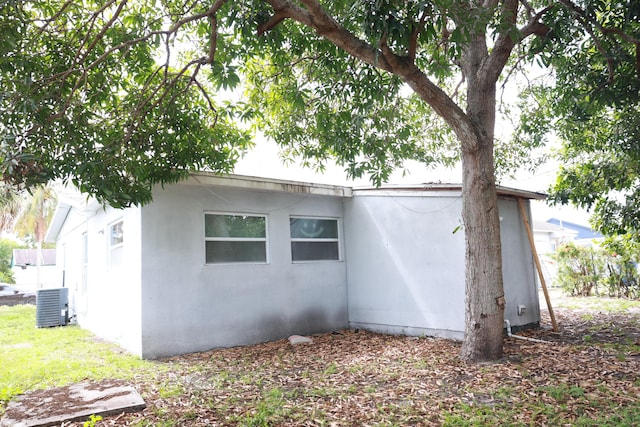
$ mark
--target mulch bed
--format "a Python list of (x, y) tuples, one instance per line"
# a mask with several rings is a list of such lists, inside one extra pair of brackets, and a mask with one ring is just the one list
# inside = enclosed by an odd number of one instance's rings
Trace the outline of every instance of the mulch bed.
[[(215, 350), (175, 357), (162, 361), (171, 369), (158, 373), (156, 380), (142, 379), (135, 385), (148, 405), (143, 412), (106, 418), (98, 425), (175, 425), (194, 426), (259, 425), (318, 425), (351, 426), (388, 424), (399, 425), (440, 425), (467, 407), (506, 411), (512, 423), (543, 425), (554, 421), (554, 415), (570, 422), (580, 416), (603, 416), (593, 408), (623, 407), (635, 402), (640, 393), (640, 353), (629, 352), (621, 354), (617, 344), (640, 344), (640, 313), (620, 314), (587, 313), (562, 309), (555, 312), (562, 330), (557, 333), (550, 330), (548, 315), (543, 311), (543, 328), (518, 333), (550, 342), (539, 343), (515, 339), (505, 339), (505, 357), (499, 363), (467, 364), (458, 359), (460, 343), (443, 339), (383, 335), (362, 331), (342, 331), (314, 336), (312, 344), (292, 346), (285, 340), (244, 347)], [(554, 409), (548, 412), (539, 409), (546, 406)]]

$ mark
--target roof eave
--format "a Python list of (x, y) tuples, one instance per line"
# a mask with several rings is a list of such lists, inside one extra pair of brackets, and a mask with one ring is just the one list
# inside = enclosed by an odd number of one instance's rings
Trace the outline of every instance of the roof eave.
[(49, 227), (45, 236), (45, 242), (51, 243), (56, 242), (57, 239), (71, 208), (71, 204), (64, 202), (59, 202)]
[(292, 181), (239, 175), (220, 175), (212, 173), (200, 172), (195, 173), (191, 173), (188, 180), (183, 182), (187, 184), (206, 185), (211, 185), (219, 187), (226, 187), (240, 189), (266, 191), (273, 191), (295, 193), (300, 193), (340, 197), (352, 197), (352, 190), (350, 187), (294, 181)]
[[(462, 192), (462, 185), (454, 183), (425, 183), (417, 185), (385, 185), (378, 187), (360, 187), (354, 188), (354, 192), (390, 192), (423, 192), (427, 191), (436, 192)], [(498, 196), (521, 198), (533, 200), (543, 200), (547, 198), (547, 194), (501, 186), (496, 187)]]

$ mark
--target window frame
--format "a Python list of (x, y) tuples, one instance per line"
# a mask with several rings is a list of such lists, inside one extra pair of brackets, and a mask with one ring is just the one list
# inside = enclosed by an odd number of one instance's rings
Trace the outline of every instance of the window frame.
[[(207, 266), (234, 265), (240, 264), (245, 265), (265, 265), (270, 263), (270, 254), (268, 242), (269, 228), (268, 214), (254, 213), (230, 212), (208, 211), (204, 211), (202, 218), (203, 218), (203, 233), (205, 246), (204, 251), (204, 264)], [(259, 238), (255, 237), (207, 237), (206, 220), (207, 215), (231, 217), (237, 216), (244, 217), (249, 217), (264, 218), (265, 230), (264, 237)], [(233, 261), (211, 262), (207, 262), (207, 251), (206, 246), (209, 241), (228, 242), (263, 242), (265, 250), (265, 261)]]
[[(114, 256), (115, 251), (124, 251), (125, 234), (124, 223), (124, 218), (121, 217), (109, 223), (108, 222), (107, 231), (108, 261), (108, 269), (116, 269), (122, 266), (124, 262), (124, 257), (123, 253), (121, 260)], [(120, 223), (121, 234), (122, 232), (121, 241), (115, 244), (112, 243), (112, 232), (114, 227), (118, 225)], [(114, 263), (114, 257), (116, 261)]]
[[(342, 239), (341, 224), (341, 218), (335, 217), (304, 215), (289, 215), (289, 229), (290, 251), (291, 263), (304, 263), (341, 262), (343, 258), (343, 253), (341, 243)], [(294, 238), (291, 234), (291, 220), (293, 219), (326, 220), (335, 221), (337, 237), (333, 238)], [(336, 243), (338, 256), (337, 259), (316, 259), (294, 260), (293, 242), (320, 243)]]
[[(108, 224), (108, 242), (109, 250), (113, 250), (123, 246), (124, 244), (124, 223), (123, 218), (119, 218), (119, 219)], [(122, 233), (121, 241), (115, 244), (112, 243), (112, 229), (119, 224), (120, 224), (121, 233)]]

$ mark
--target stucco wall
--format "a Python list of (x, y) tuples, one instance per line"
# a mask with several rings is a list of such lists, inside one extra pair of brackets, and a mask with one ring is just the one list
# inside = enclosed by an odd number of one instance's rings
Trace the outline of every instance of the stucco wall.
[[(151, 358), (279, 339), (294, 334), (311, 334), (350, 327), (413, 335), (430, 335), (462, 339), (464, 327), (464, 230), (455, 231), (461, 224), (461, 199), (459, 191), (383, 190), (350, 192), (342, 196), (339, 191), (308, 186), (271, 184), (248, 180), (226, 181), (221, 186), (201, 185), (195, 180), (154, 190), (154, 202), (141, 208), (80, 210), (72, 209), (58, 235), (58, 266), (64, 275), (78, 322), (103, 338), (117, 342), (132, 353)], [(506, 304), (505, 315), (513, 327), (539, 322), (539, 309), (532, 256), (515, 198), (499, 199), (501, 221)], [(267, 244), (267, 263), (205, 264), (205, 213), (265, 215), (267, 222)], [(339, 221), (340, 261), (291, 262), (290, 216), (334, 218)], [(114, 265), (109, 246), (109, 224), (123, 220), (124, 244)], [(82, 233), (87, 235), (89, 262), (86, 284), (83, 280)], [(517, 305), (527, 306), (518, 316)]]
[(460, 222), (461, 199), (455, 194), (442, 194), (438, 198), (424, 192), (420, 195), (378, 195), (370, 193), (355, 194), (353, 199), (346, 202), (345, 225), (350, 231), (347, 242), (350, 325), (383, 332), (417, 335), (425, 334), (461, 339), (460, 331), (464, 328), (464, 274), (464, 236), (462, 231), (453, 233)]
[[(359, 327), (384, 332), (414, 335), (432, 335), (462, 340), (464, 333), (464, 233), (462, 229), (453, 233), (461, 223), (461, 198), (459, 192), (388, 192), (354, 192), (354, 198), (345, 202), (345, 227), (350, 231), (347, 238), (349, 319), (351, 327)], [(505, 317), (515, 326), (539, 322), (539, 311), (531, 253), (515, 199), (500, 199), (499, 203), (502, 235), (506, 306)], [(527, 306), (523, 316), (517, 315), (517, 305)]]
[[(291, 263), (289, 221), (291, 215), (338, 218), (342, 226), (342, 198), (307, 194), (230, 189), (184, 184), (178, 184), (154, 192), (154, 203), (142, 208), (142, 352), (145, 357), (152, 358), (213, 348), (248, 344), (283, 338), (293, 334), (306, 334), (348, 327), (346, 299), (346, 268), (344, 257), (339, 261)], [(204, 212), (266, 215), (268, 262), (264, 264), (205, 265)]]
[[(505, 319), (509, 320), (512, 326), (520, 326), (534, 324), (540, 321), (537, 274), (530, 245), (518, 206), (517, 200), (509, 198), (500, 198), (499, 203), (499, 209), (501, 220), (501, 235), (503, 266), (503, 276), (506, 302), (505, 309)], [(524, 201), (528, 222), (532, 223), (528, 202)], [(518, 305), (526, 307), (522, 313), (518, 314)]]
[[(101, 337), (119, 344), (134, 354), (141, 355), (140, 288), (140, 228), (139, 209), (133, 208), (122, 210), (107, 209), (85, 210), (74, 208), (70, 212), (59, 235), (57, 243), (57, 263), (59, 281), (57, 285), (69, 287), (70, 313), (81, 326)], [(120, 219), (124, 220), (124, 240), (122, 262), (115, 265), (111, 263), (108, 244), (108, 230), (109, 224)], [(86, 282), (83, 278), (83, 232), (87, 237), (88, 261), (86, 272)]]

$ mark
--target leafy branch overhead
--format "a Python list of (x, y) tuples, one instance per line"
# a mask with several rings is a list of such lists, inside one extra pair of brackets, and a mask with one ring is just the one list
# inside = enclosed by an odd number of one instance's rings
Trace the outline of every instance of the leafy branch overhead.
[[(567, 1), (538, 6), (535, 2), (504, 1), (473, 4), (445, 1), (360, 1), (352, 2), (284, 1), (214, 2), (140, 1), (52, 2), (3, 0), (0, 31), (5, 42), (0, 49), (3, 93), (1, 107), (5, 181), (28, 185), (56, 178), (71, 180), (82, 189), (116, 205), (149, 201), (151, 184), (180, 180), (190, 168), (230, 171), (238, 157), (251, 145), (249, 133), (236, 123), (238, 119), (252, 119), (284, 145), (291, 155), (301, 155), (312, 163), (335, 155), (354, 176), (369, 172), (378, 183), (407, 158), (449, 163), (457, 157), (453, 136), (442, 128), (443, 119), (471, 149), (479, 131), (463, 108), (464, 98), (452, 89), (460, 70), (467, 84), (478, 78), (495, 80), (507, 62), (515, 45), (536, 36), (523, 50), (549, 58), (581, 32), (594, 35), (594, 44), (602, 54), (626, 43), (638, 50), (638, 38), (606, 19), (594, 5), (584, 8)], [(492, 47), (477, 76), (468, 76), (460, 60), (474, 34), (490, 29)], [(219, 93), (238, 88), (242, 76), (247, 77), (244, 87), (249, 103), (225, 103)], [(563, 25), (572, 16), (578, 19), (582, 28)], [(609, 80), (616, 76), (611, 58), (607, 66)], [(416, 99), (406, 96), (402, 85), (409, 85)], [(425, 120), (431, 108), (439, 117)]]
[[(592, 209), (594, 225), (605, 234), (637, 233), (640, 229), (640, 137), (640, 21), (640, 1), (626, 3), (594, 2), (585, 10), (570, 8), (592, 37), (579, 39), (565, 54), (542, 57), (555, 71), (555, 80), (552, 85), (542, 85), (532, 91), (528, 109), (523, 119), (522, 134), (534, 139), (539, 138), (552, 127), (562, 144), (558, 157), (561, 165), (557, 180), (551, 190), (553, 200), (558, 203), (573, 203), (584, 208)], [(568, 33), (564, 37), (575, 39), (575, 35)]]

